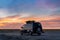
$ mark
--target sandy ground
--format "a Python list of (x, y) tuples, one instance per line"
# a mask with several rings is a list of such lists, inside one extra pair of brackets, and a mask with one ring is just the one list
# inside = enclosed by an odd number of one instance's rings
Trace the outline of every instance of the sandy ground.
[(41, 33), (43, 34), (41, 36), (37, 36), (25, 35), (21, 36), (19, 32), (7, 33), (0, 33), (1, 34), (3, 34), (11, 36), (15, 36), (20, 38), (20, 37), (24, 39), (25, 40), (60, 40), (60, 31), (45, 31), (45, 33)]

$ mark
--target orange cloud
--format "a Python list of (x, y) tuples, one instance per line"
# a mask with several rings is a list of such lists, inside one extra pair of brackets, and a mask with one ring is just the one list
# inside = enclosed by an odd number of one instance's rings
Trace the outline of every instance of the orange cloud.
[(4, 24), (0, 23), (0, 26), (4, 26)]
[(0, 19), (0, 23), (7, 23), (14, 22), (19, 23), (23, 23), (28, 20), (33, 20), (38, 21), (42, 21), (54, 19), (55, 18), (49, 17), (42, 17), (44, 18), (40, 17), (32, 17), (34, 16), (30, 17), (24, 17), (22, 18), (18, 15), (14, 15), (16, 16), (11, 16)]
[[(58, 16), (57, 18), (55, 17), (42, 17), (44, 18), (36, 17), (28, 17), (20, 18), (20, 16), (12, 16), (10, 17), (11, 16), (4, 18), (0, 19), (0, 28), (13, 28), (11, 29), (18, 28), (21, 26), (20, 23), (22, 24), (26, 22), (25, 21), (29, 20), (33, 20), (41, 22), (43, 26), (43, 28), (49, 28), (50, 27), (51, 29), (51, 26), (59, 26), (59, 24), (58, 20), (60, 20)], [(53, 22), (56, 21), (58, 22)], [(9, 27), (7, 27), (7, 26), (8, 26)]]

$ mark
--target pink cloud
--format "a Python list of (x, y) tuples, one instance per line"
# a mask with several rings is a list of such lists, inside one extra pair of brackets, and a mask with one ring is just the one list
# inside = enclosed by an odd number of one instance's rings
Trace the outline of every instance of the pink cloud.
[(45, 1), (41, 0), (36, 2), (36, 7), (39, 8), (52, 8), (52, 9), (56, 8), (56, 5), (52, 3)]

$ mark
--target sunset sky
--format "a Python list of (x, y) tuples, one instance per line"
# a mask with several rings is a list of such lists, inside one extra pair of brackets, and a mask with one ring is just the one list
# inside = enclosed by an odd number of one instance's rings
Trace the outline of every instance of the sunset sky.
[(41, 22), (44, 29), (60, 29), (60, 0), (0, 0), (0, 29), (18, 29), (22, 26), (21, 25), (25, 23), (25, 21), (29, 20), (33, 20)]

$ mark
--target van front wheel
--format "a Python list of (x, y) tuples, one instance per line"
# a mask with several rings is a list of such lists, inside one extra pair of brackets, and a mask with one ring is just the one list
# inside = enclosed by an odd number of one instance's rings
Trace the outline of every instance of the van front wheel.
[(37, 33), (39, 37), (41, 34), (41, 33)]

